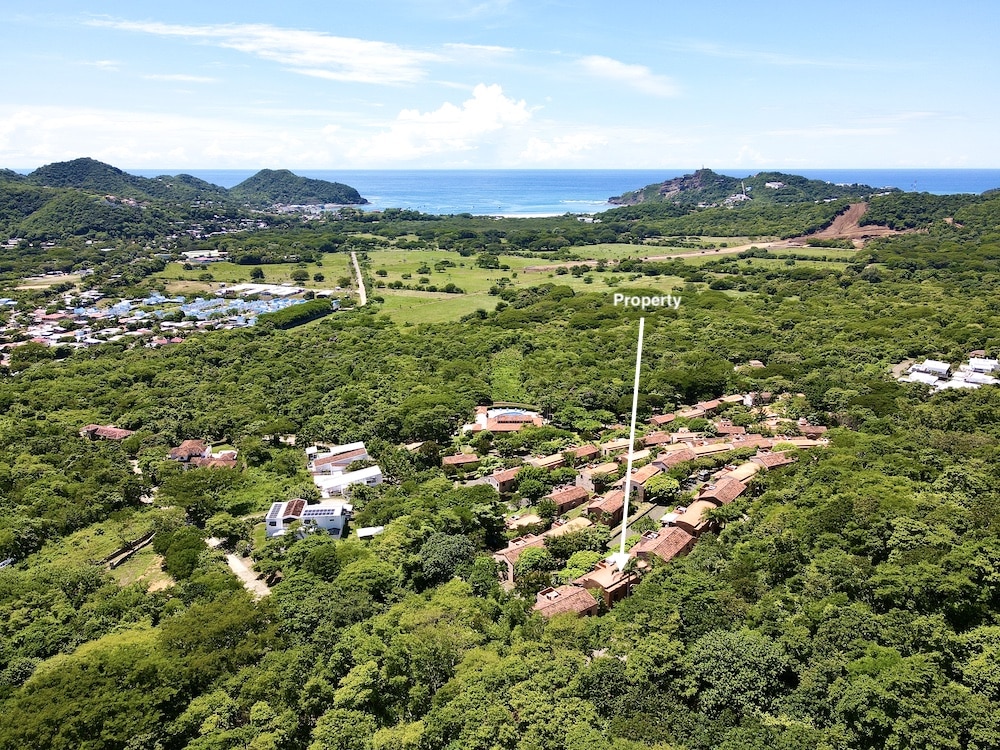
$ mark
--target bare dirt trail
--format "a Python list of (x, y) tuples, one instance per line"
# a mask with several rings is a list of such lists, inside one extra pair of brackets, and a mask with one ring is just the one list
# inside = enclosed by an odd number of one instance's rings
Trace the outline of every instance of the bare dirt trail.
[(270, 589), (264, 581), (259, 579), (257, 573), (249, 566), (253, 563), (246, 558), (243, 558), (231, 553), (225, 555), (227, 563), (234, 574), (243, 582), (244, 588), (248, 590), (256, 599), (260, 599), (270, 594)]
[[(248, 591), (258, 600), (270, 594), (270, 589), (264, 581), (259, 579), (257, 572), (252, 569), (253, 562), (249, 558), (245, 558), (232, 553), (225, 553), (225, 559), (232, 572), (240, 579), (244, 587)], [(211, 537), (205, 540), (207, 546), (214, 549), (221, 545), (222, 539)]]
[(362, 307), (367, 304), (367, 294), (365, 285), (356, 253), (352, 250), (351, 255), (352, 263), (353, 263), (356, 275), (359, 294), (359, 306)]

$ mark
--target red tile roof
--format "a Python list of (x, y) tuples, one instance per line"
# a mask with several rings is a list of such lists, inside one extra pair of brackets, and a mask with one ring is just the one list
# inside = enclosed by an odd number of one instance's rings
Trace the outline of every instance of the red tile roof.
[(708, 485), (703, 488), (698, 498), (700, 500), (708, 500), (714, 502), (719, 505), (726, 505), (732, 502), (746, 490), (746, 485), (739, 481), (732, 478), (724, 477), (713, 485)]
[(716, 425), (716, 432), (720, 435), (739, 435), (746, 434), (746, 428), (742, 426), (737, 426), (726, 420), (720, 420)]
[(531, 415), (523, 414), (502, 414), (494, 418), (494, 420), (501, 423), (529, 423), (533, 422), (538, 418)]
[(572, 486), (552, 491), (546, 497), (555, 503), (560, 513), (576, 507), (586, 501), (589, 497), (589, 493), (585, 488), (577, 486)]
[(671, 423), (676, 419), (676, 415), (673, 413), (669, 413), (665, 414), (655, 415), (648, 421), (655, 426), (660, 426)]
[(662, 468), (655, 464), (651, 463), (639, 469), (632, 474), (630, 478), (631, 481), (637, 484), (644, 484), (647, 480), (661, 472)]
[(306, 500), (297, 498), (288, 502), (283, 518), (296, 517), (296, 518), (300, 516), (306, 505)]
[(624, 502), (624, 492), (621, 490), (613, 490), (605, 495), (596, 499), (588, 505), (588, 512), (599, 512), (613, 515), (623, 508)]
[(697, 456), (688, 446), (680, 450), (675, 450), (662, 453), (654, 459), (654, 463), (669, 469), (677, 465), (686, 461), (694, 460)]
[(474, 454), (455, 454), (457, 455), (447, 456), (442, 459), (442, 464), (446, 466), (459, 466), (467, 464), (476, 463), (481, 460), (479, 456)]
[(122, 440), (134, 434), (134, 431), (116, 427), (112, 425), (101, 425), (91, 424), (82, 428), (80, 432), (81, 436), (93, 437), (97, 437), (110, 440)]
[(682, 528), (674, 526), (654, 531), (649, 531), (642, 535), (641, 541), (632, 548), (631, 553), (636, 556), (648, 555), (654, 555), (664, 561), (669, 561), (679, 555), (686, 553), (694, 543), (694, 537)]
[(207, 452), (208, 448), (207, 444), (201, 440), (185, 440), (177, 447), (170, 450), (169, 457), (176, 460), (187, 460), (193, 457), (202, 455)]
[(755, 433), (754, 434), (738, 435), (733, 437), (732, 441), (734, 448), (754, 447), (759, 448), (770, 448), (773, 443), (773, 439)]
[(507, 560), (511, 565), (515, 564), (524, 550), (531, 548), (543, 547), (545, 540), (542, 536), (537, 536), (533, 534), (528, 534), (514, 539), (509, 542), (507, 547), (494, 553), (495, 556), (499, 556)]
[(643, 437), (643, 442), (645, 446), (658, 445), (666, 443), (670, 443), (673, 441), (671, 433), (659, 431), (657, 432), (653, 432), (648, 434)]
[(711, 523), (704, 518), (704, 514), (715, 506), (712, 502), (705, 500), (699, 499), (689, 505), (686, 511), (679, 516), (675, 521), (676, 525), (681, 527), (690, 533), (699, 534)]
[(578, 615), (589, 615), (596, 614), (598, 607), (597, 600), (584, 588), (572, 585), (563, 585), (556, 588), (547, 588), (538, 592), (533, 610), (546, 617), (550, 617), (567, 612), (572, 612)]
[(486, 429), (492, 432), (509, 432), (518, 431), (528, 424), (534, 424), (540, 427), (542, 423), (541, 419), (530, 420), (526, 421), (519, 421), (505, 420), (498, 418), (491, 418), (487, 420)]
[(491, 475), (491, 478), (502, 484), (503, 483), (511, 481), (515, 478), (521, 467), (515, 467), (508, 469), (502, 470)]
[(705, 410), (699, 406), (692, 406), (690, 407), (686, 407), (676, 412), (676, 416), (684, 418), (693, 418), (705, 416)]
[(759, 453), (751, 458), (750, 460), (761, 465), (767, 469), (775, 468), (797, 462), (796, 458), (784, 452), (777, 452), (773, 453)]
[(573, 453), (578, 458), (587, 458), (596, 456), (601, 452), (597, 445), (590, 444), (582, 446), (568, 449), (568, 451)]

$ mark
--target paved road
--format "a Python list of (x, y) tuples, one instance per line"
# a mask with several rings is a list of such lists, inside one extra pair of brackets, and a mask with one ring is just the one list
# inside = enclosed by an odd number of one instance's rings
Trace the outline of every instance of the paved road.
[(355, 252), (351, 251), (351, 258), (355, 269), (359, 294), (360, 304), (358, 305), (362, 307), (367, 304), (367, 295), (365, 285), (358, 260)]

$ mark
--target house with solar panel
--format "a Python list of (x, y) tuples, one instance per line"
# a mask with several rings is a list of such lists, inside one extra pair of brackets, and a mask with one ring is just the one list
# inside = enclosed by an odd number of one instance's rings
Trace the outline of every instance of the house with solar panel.
[(325, 532), (337, 538), (342, 538), (345, 534), (353, 512), (353, 506), (345, 502), (330, 500), (324, 500), (314, 504), (308, 504), (302, 499), (294, 499), (289, 501), (273, 503), (265, 518), (265, 531), (268, 538), (278, 537), (286, 534), (290, 526), (297, 522), (301, 524), (299, 534)]

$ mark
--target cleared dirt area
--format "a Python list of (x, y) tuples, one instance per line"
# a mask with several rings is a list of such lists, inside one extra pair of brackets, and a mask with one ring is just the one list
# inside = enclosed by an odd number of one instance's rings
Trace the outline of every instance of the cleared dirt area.
[[(730, 247), (645, 256), (641, 260), (652, 261), (678, 259), (741, 253), (754, 247), (766, 249), (787, 249), (806, 246), (810, 239), (850, 239), (856, 248), (863, 247), (866, 239), (904, 233), (884, 226), (876, 225), (861, 226), (860, 221), (869, 207), (866, 201), (849, 205), (847, 210), (836, 217), (832, 224), (827, 228), (808, 235), (782, 240), (749, 243)], [(525, 273), (552, 271), (559, 268), (569, 268), (581, 265), (592, 265), (595, 261), (571, 261), (563, 263), (530, 266), (523, 269)], [(607, 264), (612, 267), (617, 261), (611, 260)]]
[(810, 239), (852, 239), (857, 247), (861, 247), (866, 239), (903, 233), (885, 226), (873, 225), (861, 226), (860, 221), (866, 212), (868, 207), (866, 201), (861, 203), (851, 204), (845, 212), (837, 216), (832, 224), (824, 230), (802, 237), (789, 240), (793, 242), (800, 242)]

